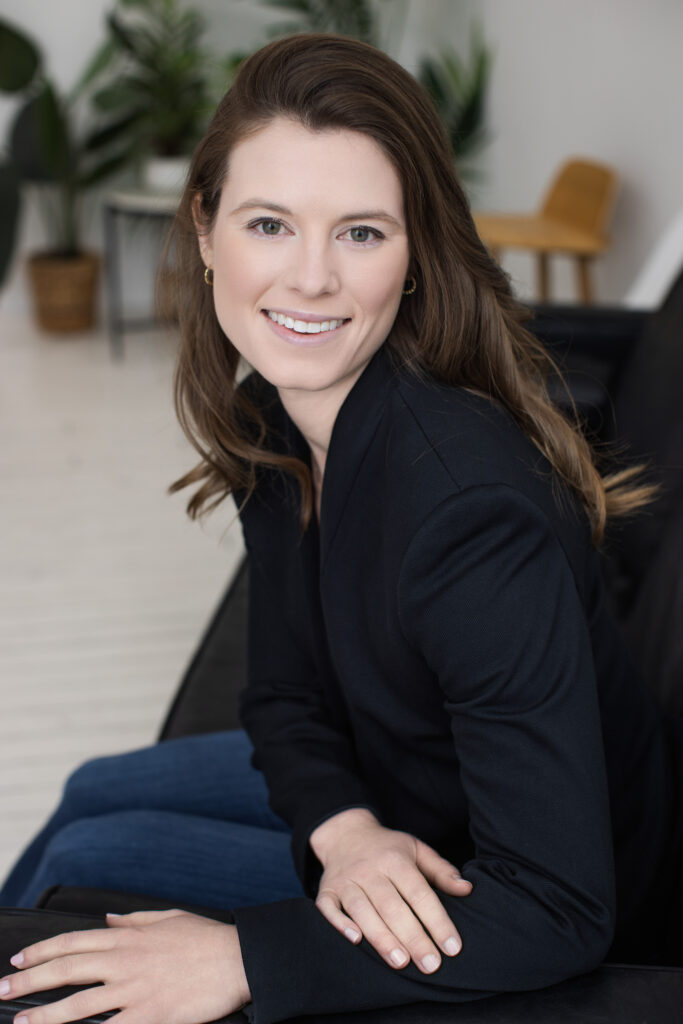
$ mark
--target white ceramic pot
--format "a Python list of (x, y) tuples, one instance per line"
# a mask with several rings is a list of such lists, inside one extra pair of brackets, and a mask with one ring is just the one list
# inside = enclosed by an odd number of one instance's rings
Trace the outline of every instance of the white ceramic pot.
[(182, 193), (189, 168), (189, 157), (163, 157), (155, 156), (147, 159), (143, 167), (143, 183), (145, 188), (151, 192), (180, 195)]

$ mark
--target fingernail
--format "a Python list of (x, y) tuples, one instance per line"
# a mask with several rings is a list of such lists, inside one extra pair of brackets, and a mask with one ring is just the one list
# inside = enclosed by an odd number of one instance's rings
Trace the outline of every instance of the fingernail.
[(0, 996), (7, 995), (10, 991), (10, 982), (7, 980), (2, 980), (0, 983)]
[(435, 971), (439, 968), (440, 964), (439, 958), (434, 954), (428, 954), (421, 961), (423, 967), (426, 972), (431, 973)]
[(113, 917), (117, 918), (123, 916), (122, 914), (111, 912), (107, 912), (105, 917)]
[(406, 954), (402, 950), (398, 949), (394, 949), (390, 954), (390, 958), (396, 966), (403, 966), (407, 962), (408, 958)]
[(10, 962), (13, 966), (20, 967), (24, 962), (24, 956), (23, 952), (19, 952), (19, 953), (10, 958)]
[(22, 1015), (23, 1016), (16, 1017), (14, 1020), (14, 1024), (29, 1024), (28, 1018), (26, 1016)]
[(353, 942), (357, 942), (360, 938), (360, 934), (352, 928), (346, 928), (344, 933), (347, 938)]
[(462, 945), (460, 941), (454, 936), (447, 939), (444, 945), (444, 949), (448, 956), (452, 956), (456, 955), (460, 952)]

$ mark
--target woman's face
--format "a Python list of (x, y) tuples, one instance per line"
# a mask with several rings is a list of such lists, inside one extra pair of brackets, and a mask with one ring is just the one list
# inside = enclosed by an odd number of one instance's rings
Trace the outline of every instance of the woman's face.
[(295, 121), (280, 116), (233, 148), (213, 232), (198, 239), (205, 264), (213, 268), (215, 309), (223, 331), (249, 363), (280, 390), (327, 392), (341, 401), (388, 334), (397, 313), (409, 263), (409, 254), (400, 181), (390, 161), (372, 138), (348, 130), (311, 131)]

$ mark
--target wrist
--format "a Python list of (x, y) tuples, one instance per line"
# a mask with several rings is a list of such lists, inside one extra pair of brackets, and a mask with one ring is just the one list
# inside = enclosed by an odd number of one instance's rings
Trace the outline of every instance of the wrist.
[(347, 809), (336, 814), (327, 819), (310, 834), (309, 841), (312, 850), (324, 868), (330, 850), (334, 848), (342, 837), (355, 829), (379, 824), (378, 820), (372, 812), (366, 808), (359, 807)]

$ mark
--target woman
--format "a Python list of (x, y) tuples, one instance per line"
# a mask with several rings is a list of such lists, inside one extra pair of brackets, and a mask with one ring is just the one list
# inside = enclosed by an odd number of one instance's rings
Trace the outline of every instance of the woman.
[[(438, 119), (415, 81), (385, 55), (349, 39), (311, 35), (274, 42), (246, 61), (195, 156), (175, 229), (184, 293), (176, 399), (181, 421), (203, 460), (173, 487), (201, 484), (187, 506), (193, 516), (236, 494), (251, 563), (249, 681), (240, 707), (261, 776), (245, 765), (248, 749), (241, 733), (198, 738), (87, 766), (71, 780), (57, 814), (16, 867), (4, 891), (24, 903), (50, 882), (102, 885), (237, 909), (231, 925), (180, 912), (109, 917), (109, 928), (43, 941), (12, 960), (22, 970), (4, 981), (6, 996), (72, 982), (105, 984), (25, 1015), (32, 1024), (52, 1024), (119, 1007), (121, 1021), (200, 1022), (245, 1005), (258, 1024), (307, 1013), (351, 1010), (423, 1000), (458, 1001), (498, 991), (540, 987), (596, 966), (612, 947), (624, 955), (660, 955), (652, 936), (674, 880), (678, 838), (673, 737), (628, 662), (604, 607), (597, 551), (607, 516), (631, 512), (648, 497), (623, 474), (601, 480), (586, 442), (546, 398), (549, 359), (523, 328), (524, 313), (476, 236)], [(235, 384), (240, 355), (255, 369), (240, 388)], [(287, 859), (288, 828), (300, 886)]]

